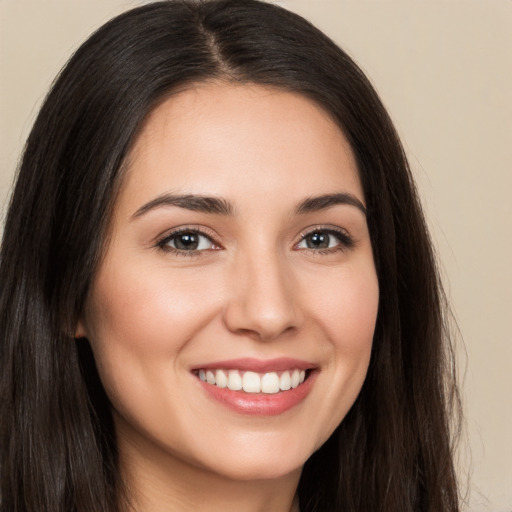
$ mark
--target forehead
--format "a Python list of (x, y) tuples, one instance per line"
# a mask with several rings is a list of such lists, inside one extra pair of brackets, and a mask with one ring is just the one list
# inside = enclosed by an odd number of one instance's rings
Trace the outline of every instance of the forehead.
[(151, 112), (137, 138), (128, 159), (128, 168), (121, 194), (124, 203), (129, 202), (132, 209), (136, 209), (139, 203), (162, 193), (189, 193), (218, 195), (236, 200), (260, 195), (270, 200), (276, 191), (286, 189), (288, 198), (329, 193), (334, 189), (351, 192), (364, 201), (356, 163), (350, 146), (339, 127), (325, 110), (311, 100), (299, 94), (256, 85), (219, 83), (203, 83), (189, 88), (170, 97)]

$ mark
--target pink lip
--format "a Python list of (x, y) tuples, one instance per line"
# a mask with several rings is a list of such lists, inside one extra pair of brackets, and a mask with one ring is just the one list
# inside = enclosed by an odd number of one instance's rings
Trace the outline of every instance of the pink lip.
[(303, 402), (310, 392), (318, 375), (318, 371), (314, 371), (315, 365), (304, 361), (288, 358), (281, 358), (267, 361), (248, 358), (225, 361), (218, 361), (195, 367), (193, 371), (201, 369), (222, 369), (226, 370), (235, 369), (263, 373), (273, 371), (279, 372), (292, 369), (311, 370), (304, 382), (295, 388), (273, 394), (255, 393), (246, 393), (242, 391), (234, 391), (203, 382), (197, 377), (197, 381), (209, 398), (213, 399), (232, 410), (240, 414), (266, 416), (279, 415)]
[(290, 358), (278, 358), (270, 360), (263, 360), (251, 358), (236, 359), (221, 361), (217, 361), (195, 366), (191, 370), (208, 369), (220, 369), (229, 370), (236, 369), (244, 371), (252, 371), (257, 373), (276, 372), (295, 369), (304, 370), (313, 369), (316, 365), (307, 361)]

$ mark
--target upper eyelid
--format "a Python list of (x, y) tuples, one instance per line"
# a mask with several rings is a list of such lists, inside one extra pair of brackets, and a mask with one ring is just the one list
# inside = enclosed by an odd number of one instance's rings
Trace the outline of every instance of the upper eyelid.
[(199, 234), (213, 239), (218, 237), (211, 229), (204, 226), (186, 225), (177, 227), (171, 228), (164, 231), (155, 238), (161, 239), (184, 233), (190, 232)]
[[(345, 229), (338, 226), (319, 226), (314, 226), (302, 231), (299, 240), (294, 243), (294, 247), (297, 247), (309, 235), (316, 232), (325, 232), (337, 236), (341, 246), (347, 249), (351, 249), (357, 245), (357, 240)], [(315, 249), (302, 249), (306, 251), (308, 250), (316, 252), (329, 252), (334, 251), (336, 247), (331, 248)]]
[(332, 233), (339, 234), (345, 236), (349, 238), (353, 238), (349, 231), (347, 229), (332, 225), (314, 225), (306, 228), (301, 231), (298, 236), (298, 242), (302, 240), (307, 236), (316, 231), (330, 232)]
[[(220, 247), (224, 246), (219, 242), (220, 236), (209, 228), (205, 226), (189, 225), (184, 225), (167, 230), (155, 238), (155, 246), (164, 245), (167, 241), (180, 234), (190, 232), (199, 234), (208, 238), (211, 242)], [(295, 238), (293, 245), (294, 247), (303, 240), (307, 236), (316, 231), (321, 231), (336, 234), (347, 238), (355, 242), (352, 236), (348, 230), (339, 226), (318, 224), (316, 225), (311, 225), (301, 230), (299, 234)]]
[(195, 233), (199, 235), (203, 236), (209, 239), (215, 245), (222, 246), (218, 241), (218, 237), (216, 234), (209, 232), (212, 231), (204, 227), (192, 226), (181, 226), (168, 230), (156, 237), (154, 246), (162, 246), (174, 237), (184, 233)]

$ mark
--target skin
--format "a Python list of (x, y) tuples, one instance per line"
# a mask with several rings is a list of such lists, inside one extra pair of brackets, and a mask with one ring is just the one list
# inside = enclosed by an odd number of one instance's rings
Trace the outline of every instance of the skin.
[[(308, 197), (345, 193), (365, 204), (352, 150), (338, 127), (324, 110), (300, 95), (257, 86), (214, 82), (196, 85), (169, 98), (150, 114), (128, 158), (128, 169), (114, 209), (110, 242), (98, 270), (76, 335), (89, 338), (104, 387), (111, 401), (118, 438), (121, 468), (139, 512), (189, 511), (291, 511), (302, 466), (309, 456), (326, 441), (357, 398), (368, 368), (378, 304), (378, 287), (365, 213), (354, 204), (339, 204), (299, 214), (296, 207)], [(265, 360), (288, 356), (313, 363), (316, 369), (311, 393), (298, 405), (275, 416), (243, 415), (210, 398), (191, 369), (201, 363), (248, 357)], [(142, 207), (165, 194), (192, 194), (222, 198), (232, 205), (231, 215), (194, 211), (174, 205), (161, 205), (140, 213)], [(169, 236), (174, 228), (184, 228), (204, 231), (199, 250), (177, 253)], [(310, 248), (304, 236), (315, 230), (328, 237), (330, 248)], [(328, 234), (329, 229), (339, 230), (343, 235)], [(157, 244), (167, 236), (167, 247)]]

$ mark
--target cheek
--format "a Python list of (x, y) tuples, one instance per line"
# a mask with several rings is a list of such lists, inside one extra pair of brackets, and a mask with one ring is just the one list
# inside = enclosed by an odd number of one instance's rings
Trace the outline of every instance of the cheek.
[(379, 300), (379, 291), (377, 279), (373, 264), (359, 267), (347, 267), (338, 273), (322, 280), (321, 274), (317, 274), (317, 282), (324, 285), (314, 294), (310, 294), (310, 310), (315, 317), (319, 326), (329, 341), (325, 346), (325, 360), (328, 361), (323, 372), (325, 392), (321, 404), (318, 404), (315, 412), (319, 417), (323, 412), (325, 420), (320, 426), (321, 432), (318, 439), (327, 439), (344, 418), (356, 399), (365, 380), (370, 359)]
[(337, 366), (340, 390), (346, 387), (351, 387), (354, 401), (365, 379), (369, 363), (372, 347), (379, 302), (379, 292), (377, 278), (372, 266), (369, 270), (349, 272), (344, 278), (343, 285), (336, 288), (333, 292), (337, 291), (336, 298), (324, 306), (330, 313), (330, 322), (327, 329), (334, 348), (333, 364)]
[[(85, 320), (87, 336), (91, 344), (101, 381), (117, 415), (150, 437), (156, 437), (151, 434), (145, 419), (154, 418), (148, 425), (180, 425), (180, 416), (174, 412), (185, 406), (179, 392), (187, 383), (188, 373), (183, 372), (184, 353), (197, 332), (207, 324), (218, 309), (216, 294), (205, 293), (205, 288), (211, 289), (218, 281), (213, 274), (209, 279), (197, 272), (181, 272), (179, 280), (174, 270), (154, 265), (137, 265), (125, 259), (115, 258), (116, 265), (104, 264), (98, 274), (86, 308)], [(169, 408), (169, 403), (175, 404), (176, 408)]]
[(88, 329), (93, 339), (103, 343), (108, 340), (109, 345), (115, 346), (122, 345), (128, 350), (139, 351), (149, 357), (159, 352), (178, 351), (191, 333), (202, 323), (208, 321), (209, 311), (215, 308), (214, 295), (202, 292), (206, 285), (197, 273), (182, 273), (179, 279), (175, 279), (173, 273), (157, 268), (134, 265), (127, 266), (107, 269), (98, 276), (91, 296), (95, 298), (90, 303), (87, 309)]
[(317, 275), (317, 282), (322, 285), (316, 287), (316, 293), (310, 294), (310, 302), (315, 309), (318, 318), (336, 351), (349, 356), (352, 352), (355, 356), (359, 351), (367, 351), (371, 347), (379, 303), (379, 291), (378, 282), (373, 263), (369, 262), (365, 265), (358, 265), (343, 267), (338, 274), (326, 274), (323, 280), (321, 275)]
[(204, 293), (205, 286), (214, 286), (214, 282), (206, 283), (203, 275), (201, 281), (197, 272), (182, 272), (179, 280), (169, 269), (148, 265), (136, 265), (117, 257), (115, 265), (104, 265), (97, 277), (85, 315), (87, 335), (91, 343), (99, 373), (105, 388), (113, 403), (120, 402), (125, 390), (142, 397), (142, 401), (147, 400), (151, 385), (160, 387), (169, 386), (161, 377), (177, 374), (176, 370), (182, 362), (181, 355), (183, 349), (198, 330), (208, 322), (217, 309), (215, 294)]

